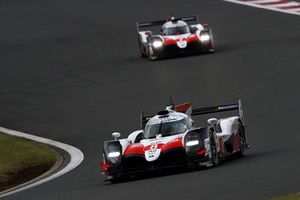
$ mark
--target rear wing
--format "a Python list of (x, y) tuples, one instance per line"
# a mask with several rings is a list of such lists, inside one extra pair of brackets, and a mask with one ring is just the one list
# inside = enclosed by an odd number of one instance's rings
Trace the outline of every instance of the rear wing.
[(238, 99), (238, 102), (233, 104), (222, 105), (207, 107), (202, 108), (198, 108), (192, 109), (192, 113), (191, 114), (192, 116), (199, 115), (215, 113), (220, 112), (232, 111), (237, 110), (239, 111), (239, 115), (242, 122), (245, 127), (244, 112), (243, 114), (242, 101), (241, 99)]
[(181, 20), (186, 22), (191, 21), (197, 21), (195, 22), (199, 23), (199, 20), (197, 15), (193, 16), (189, 16), (176, 18), (169, 18), (165, 20), (145, 21), (147, 22), (136, 22), (137, 30), (139, 33), (140, 28), (156, 26), (160, 26), (167, 22), (168, 21), (176, 21)]
[[(192, 105), (189, 103), (187, 103), (176, 106), (173, 105), (173, 103), (170, 104), (172, 108), (172, 110), (174, 110), (178, 112), (183, 112), (187, 114), (192, 116), (208, 114), (222, 112), (238, 110), (239, 112), (239, 116), (245, 128), (244, 112), (243, 111), (242, 104), (242, 100), (238, 98), (238, 102), (233, 104), (222, 105), (207, 107), (191, 109), (193, 110), (190, 113), (189, 111), (189, 107)], [(143, 111), (142, 111), (140, 115), (140, 123), (141, 129), (143, 129), (150, 118), (154, 116), (155, 115), (152, 115), (146, 116)]]

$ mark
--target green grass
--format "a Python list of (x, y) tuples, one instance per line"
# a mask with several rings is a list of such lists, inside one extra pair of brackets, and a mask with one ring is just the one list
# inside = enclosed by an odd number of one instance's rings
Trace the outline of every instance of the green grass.
[(298, 194), (292, 194), (285, 196), (276, 197), (269, 200), (300, 200), (300, 193), (296, 193)]
[(57, 153), (46, 145), (40, 144), (36, 142), (21, 138), (1, 133), (0, 134), (0, 184), (10, 181), (14, 177), (20, 172), (27, 169), (32, 167), (47, 166), (51, 167), (56, 161), (57, 157)]

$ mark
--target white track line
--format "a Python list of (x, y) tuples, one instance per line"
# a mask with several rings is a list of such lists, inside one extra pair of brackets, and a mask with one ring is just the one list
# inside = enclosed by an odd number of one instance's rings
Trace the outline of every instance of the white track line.
[[(233, 3), (238, 4), (245, 5), (253, 7), (265, 9), (279, 12), (290, 14), (296, 15), (300, 15), (300, 11), (299, 13), (298, 10), (294, 9), (295, 10), (287, 9), (281, 9), (274, 7), (262, 5), (254, 4), (256, 3), (259, 1), (255, 1), (256, 2), (254, 3), (253, 3), (254, 1), (247, 1), (233, 0), (222, 0), (224, 1)], [(283, 6), (286, 4), (281, 4), (281, 6)]]
[(44, 138), (24, 133), (17, 131), (11, 130), (1, 127), (0, 128), (0, 132), (6, 133), (7, 134), (32, 140), (42, 143), (48, 144), (64, 150), (70, 154), (71, 159), (69, 164), (61, 170), (54, 174), (50, 176), (20, 188), (13, 191), (7, 192), (4, 191), (0, 193), (0, 197), (8, 196), (9, 195), (28, 189), (54, 179), (72, 170), (75, 168), (83, 161), (84, 157), (83, 153), (78, 149), (74, 147), (67, 144)]
[(289, 2), (283, 5), (278, 4), (280, 5), (275, 5), (278, 7), (282, 7), (295, 6), (300, 6), (300, 3), (299, 2), (291, 1), (293, 2)]
[(254, 1), (247, 1), (247, 3), (269, 3), (278, 2), (281, 0), (258, 0)]
[(296, 12), (300, 12), (300, 8), (292, 8), (291, 10), (295, 11)]

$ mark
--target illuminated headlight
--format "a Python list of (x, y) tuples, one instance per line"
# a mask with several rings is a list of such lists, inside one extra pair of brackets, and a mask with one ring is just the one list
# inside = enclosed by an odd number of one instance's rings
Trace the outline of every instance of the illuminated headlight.
[(186, 146), (190, 147), (191, 146), (199, 145), (199, 140), (194, 140), (186, 142)]
[(209, 34), (205, 34), (201, 35), (200, 39), (202, 42), (206, 42), (210, 40), (210, 38)]
[(163, 46), (163, 42), (160, 40), (154, 40), (152, 44), (154, 48), (161, 48)]
[(111, 158), (115, 158), (120, 156), (120, 152), (110, 152), (109, 154), (108, 152), (108, 157)]

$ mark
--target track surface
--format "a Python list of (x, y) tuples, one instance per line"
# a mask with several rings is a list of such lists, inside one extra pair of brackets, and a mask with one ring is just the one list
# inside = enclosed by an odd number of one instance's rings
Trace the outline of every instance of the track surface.
[[(85, 155), (85, 160), (77, 169), (55, 180), (4, 199), (41, 199), (45, 200), (80, 199), (90, 200), (103, 199), (263, 199), (271, 196), (299, 191), (300, 169), (299, 121), (300, 103), (300, 67), (300, 18), (296, 16), (242, 6), (215, 0), (189, 1), (168, 0), (162, 1), (148, 1), (50, 0), (36, 1), (0, 0), (0, 21), (1, 25), (0, 38), (0, 125), (71, 144), (82, 150)], [(144, 109), (149, 112), (154, 112), (164, 107), (171, 94), (177, 104), (189, 100), (196, 106), (206, 106), (222, 103), (231, 103), (239, 96), (243, 96), (249, 137), (253, 149), (246, 158), (223, 163), (218, 168), (138, 180), (112, 185), (102, 182), (103, 178), (99, 173), (98, 163), (100, 158), (103, 140), (110, 138), (110, 132), (121, 131), (125, 135), (139, 126), (139, 110)], [(156, 19), (166, 16), (171, 10), (179, 16), (199, 13), (203, 22), (209, 23), (213, 28), (218, 49), (217, 53), (210, 55), (196, 56), (152, 62), (138, 56), (135, 26), (135, 21), (139, 19)]]

